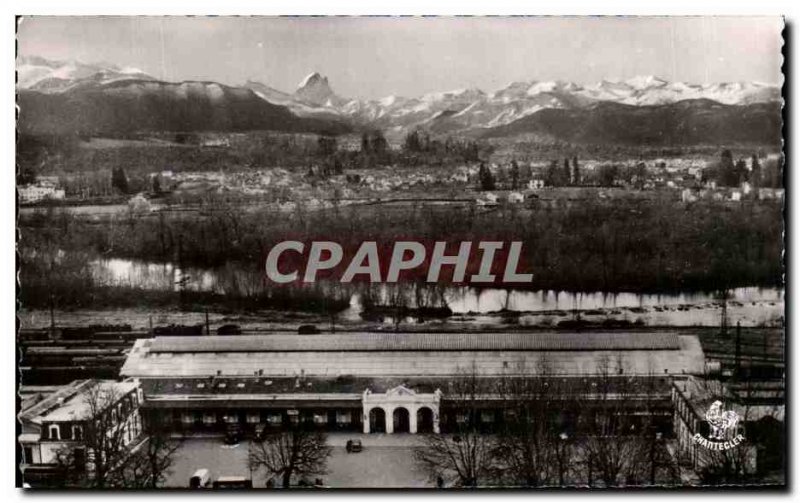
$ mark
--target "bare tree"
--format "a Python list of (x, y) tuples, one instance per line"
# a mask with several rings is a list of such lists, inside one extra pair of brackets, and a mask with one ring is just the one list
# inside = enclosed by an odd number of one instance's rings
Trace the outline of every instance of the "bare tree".
[(407, 314), (410, 300), (409, 297), (411, 287), (407, 283), (399, 282), (392, 285), (387, 285), (386, 288), (388, 306), (391, 310), (394, 322), (394, 327), (395, 331), (399, 331), (400, 326)]
[(592, 412), (584, 415), (583, 436), (581, 445), (584, 463), (586, 467), (588, 484), (591, 486), (595, 477), (599, 478), (607, 488), (623, 484), (630, 485), (638, 483), (637, 473), (640, 469), (646, 447), (640, 434), (640, 426), (630, 412), (631, 403), (636, 397), (637, 381), (635, 377), (625, 376), (625, 365), (621, 356), (617, 356), (613, 361), (608, 357), (601, 358), (598, 363), (596, 375), (592, 377), (581, 398), (585, 404), (584, 410)]
[(282, 487), (287, 488), (291, 487), (292, 477), (299, 477), (325, 474), (326, 470), (327, 459), (333, 449), (327, 445), (327, 435), (322, 431), (313, 429), (310, 425), (301, 422), (290, 426), (287, 430), (279, 432), (268, 434), (262, 442), (255, 441), (250, 444), (249, 457), (249, 465), (252, 470), (264, 469), (269, 475), (281, 477)]
[(162, 485), (166, 477), (170, 474), (175, 455), (181, 445), (181, 440), (172, 438), (163, 426), (150, 424), (147, 432), (148, 438), (134, 449), (120, 471), (118, 478), (124, 488), (146, 488), (155, 489)]
[(523, 361), (500, 380), (498, 392), (502, 400), (505, 419), (498, 435), (496, 451), (498, 478), (507, 478), (514, 485), (536, 487), (548, 484), (557, 476), (561, 485), (565, 482), (564, 478), (569, 464), (569, 451), (554, 418), (563, 402), (557, 388), (560, 381), (546, 377), (552, 375), (549, 363), (544, 356), (537, 363), (536, 372), (530, 373)]
[(474, 487), (487, 483), (495, 472), (493, 466), (495, 442), (492, 437), (481, 432), (479, 426), (480, 403), (491, 391), (478, 374), (474, 361), (470, 369), (460, 372), (449, 384), (445, 391), (448, 406), (456, 415), (454, 430), (451, 434), (432, 434), (423, 436), (423, 445), (416, 449), (415, 457), (420, 467), (427, 472), (431, 480), (444, 479), (455, 479), (455, 484), (464, 487)]
[(124, 480), (120, 480), (120, 471), (130, 456), (131, 436), (129, 426), (136, 409), (128, 397), (123, 397), (116, 387), (109, 383), (98, 383), (89, 388), (83, 393), (85, 408), (80, 420), (82, 441), (79, 447), (70, 446), (62, 448), (56, 455), (57, 462), (66, 474), (68, 483), (83, 487), (106, 488), (123, 486)]
[(638, 389), (640, 398), (641, 409), (644, 413), (639, 433), (643, 440), (643, 446), (644, 450), (642, 458), (640, 480), (644, 483), (652, 486), (665, 483), (674, 485), (680, 482), (680, 470), (677, 459), (667, 448), (663, 429), (663, 424), (658, 422), (659, 412), (659, 397), (662, 391), (659, 387), (663, 378), (656, 375), (653, 363), (651, 359), (648, 363), (648, 372)]

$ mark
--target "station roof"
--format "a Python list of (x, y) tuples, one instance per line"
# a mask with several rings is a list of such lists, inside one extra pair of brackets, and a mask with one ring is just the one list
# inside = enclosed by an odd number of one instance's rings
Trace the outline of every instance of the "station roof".
[(673, 350), (681, 348), (675, 333), (549, 333), (346, 333), (307, 335), (290, 334), (221, 336), (167, 336), (155, 338), (149, 348), (150, 353), (253, 352), (269, 352), (386, 351), (532, 351), (657, 350)]
[(622, 372), (627, 375), (664, 374), (698, 374), (704, 371), (704, 355), (697, 337), (670, 332), (561, 333), (543, 333), (481, 334), (369, 333), (325, 334), (309, 336), (293, 334), (275, 335), (163, 337), (137, 340), (120, 372), (125, 376), (135, 377), (282, 376), (333, 377), (345, 375), (360, 377), (396, 377), (456, 375), (473, 366), (483, 375), (503, 375), (517, 369), (526, 374), (548, 373), (567, 375), (587, 375), (597, 373), (602, 366), (623, 367)]

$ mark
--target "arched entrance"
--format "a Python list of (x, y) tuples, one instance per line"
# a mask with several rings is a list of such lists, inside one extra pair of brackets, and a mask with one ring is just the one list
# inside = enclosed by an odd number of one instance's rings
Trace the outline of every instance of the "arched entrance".
[(386, 429), (386, 417), (385, 413), (383, 409), (379, 407), (375, 407), (369, 411), (369, 426), (371, 432), (380, 433), (385, 433)]
[(409, 411), (403, 407), (398, 407), (394, 409), (393, 416), (393, 429), (395, 433), (408, 433), (410, 430), (410, 424)]
[(431, 409), (427, 407), (420, 407), (417, 412), (417, 431), (420, 433), (433, 433), (433, 413)]

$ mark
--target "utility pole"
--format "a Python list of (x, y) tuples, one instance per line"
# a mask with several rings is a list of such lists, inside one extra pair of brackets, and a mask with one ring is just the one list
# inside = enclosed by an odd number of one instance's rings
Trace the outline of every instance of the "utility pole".
[(728, 324), (727, 315), (727, 301), (728, 291), (724, 290), (722, 293), (721, 319), (721, 331), (724, 338), (727, 334), (727, 328)]
[(55, 339), (55, 329), (54, 306), (54, 297), (53, 293), (50, 293), (49, 301), (50, 300), (49, 306), (50, 308), (50, 335), (51, 339)]
[(210, 335), (209, 316), (208, 312), (208, 308), (205, 308), (205, 319), (206, 331), (206, 335)]
[(737, 321), (736, 333), (735, 352), (735, 379), (739, 380), (738, 379), (740, 371), (741, 361), (741, 322)]

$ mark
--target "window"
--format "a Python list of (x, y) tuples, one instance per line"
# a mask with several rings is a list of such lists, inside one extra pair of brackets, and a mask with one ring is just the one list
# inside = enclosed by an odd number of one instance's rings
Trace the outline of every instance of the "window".
[(203, 423), (207, 425), (212, 425), (216, 423), (217, 421), (216, 415), (212, 413), (206, 413), (204, 414), (203, 415)]
[(191, 424), (194, 422), (194, 418), (193, 414), (186, 412), (185, 412), (181, 414), (181, 422), (185, 424)]
[(83, 440), (83, 429), (81, 425), (73, 425), (72, 428), (72, 436), (74, 440)]
[(247, 422), (247, 423), (252, 424), (259, 423), (260, 421), (260, 414), (258, 413), (248, 413), (246, 418)]
[(275, 425), (278, 425), (282, 423), (282, 416), (279, 414), (269, 414), (267, 418), (268, 423)]
[(336, 416), (337, 425), (338, 424), (347, 424), (351, 423), (351, 413), (348, 411), (344, 412), (340, 411), (337, 411)]
[(28, 446), (25, 446), (24, 449), (23, 458), (23, 462), (26, 464), (32, 464), (33, 462), (33, 451), (32, 447)]
[(50, 439), (60, 440), (61, 436), (60, 435), (60, 430), (59, 425), (50, 425), (48, 430)]

